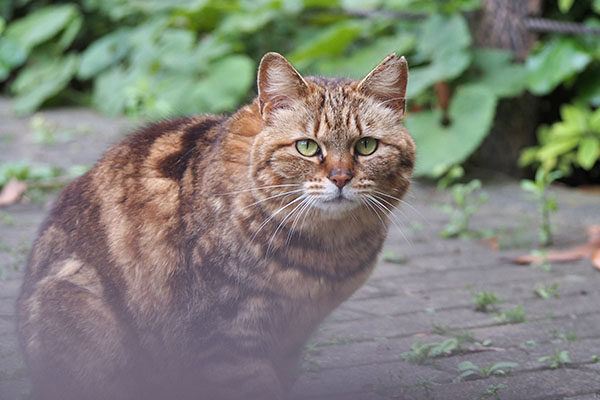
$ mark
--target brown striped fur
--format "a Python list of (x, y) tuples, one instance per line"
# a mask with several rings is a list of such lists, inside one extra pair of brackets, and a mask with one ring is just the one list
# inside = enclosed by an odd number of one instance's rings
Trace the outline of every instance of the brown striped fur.
[[(367, 280), (387, 232), (387, 213), (407, 191), (415, 159), (414, 144), (402, 124), (407, 74), (406, 62), (392, 54), (360, 82), (325, 78), (302, 78), (282, 56), (271, 52), (264, 57), (258, 73), (259, 98), (229, 117), (201, 116), (161, 121), (136, 133), (110, 149), (94, 168), (63, 191), (41, 230), (31, 253), (18, 307), (21, 344), (34, 383), (34, 399), (284, 399), (291, 389), (303, 344), (320, 321)], [(318, 156), (304, 157), (295, 149), (295, 141), (308, 138), (317, 141), (323, 151)], [(361, 136), (378, 139), (378, 149), (370, 156), (359, 156), (353, 147)], [(336, 168), (353, 176), (340, 191), (330, 178)], [(374, 194), (381, 205), (362, 198)]]

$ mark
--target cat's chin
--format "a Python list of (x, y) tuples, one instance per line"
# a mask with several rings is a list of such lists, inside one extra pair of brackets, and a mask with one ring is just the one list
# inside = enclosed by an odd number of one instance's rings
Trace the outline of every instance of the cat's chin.
[(360, 206), (360, 202), (342, 197), (335, 197), (337, 198), (326, 200), (318, 201), (314, 206), (320, 210), (323, 217), (330, 218), (334, 219), (347, 216), (348, 214), (352, 212)]

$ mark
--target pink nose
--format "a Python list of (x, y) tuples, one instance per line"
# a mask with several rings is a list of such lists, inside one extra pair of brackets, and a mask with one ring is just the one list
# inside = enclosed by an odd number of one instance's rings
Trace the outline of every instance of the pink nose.
[(353, 176), (351, 171), (347, 170), (334, 169), (330, 172), (329, 176), (329, 179), (336, 184), (337, 187), (341, 189), (352, 177)]

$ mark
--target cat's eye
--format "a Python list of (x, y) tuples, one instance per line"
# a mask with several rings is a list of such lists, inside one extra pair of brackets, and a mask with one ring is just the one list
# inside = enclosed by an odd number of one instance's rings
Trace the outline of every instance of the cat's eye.
[(373, 138), (365, 137), (367, 138), (362, 138), (356, 143), (355, 148), (358, 154), (365, 156), (370, 155), (376, 151), (378, 144), (377, 140)]
[(318, 145), (314, 140), (308, 139), (304, 139), (296, 141), (296, 148), (300, 154), (309, 157), (313, 156), (319, 153), (320, 149)]

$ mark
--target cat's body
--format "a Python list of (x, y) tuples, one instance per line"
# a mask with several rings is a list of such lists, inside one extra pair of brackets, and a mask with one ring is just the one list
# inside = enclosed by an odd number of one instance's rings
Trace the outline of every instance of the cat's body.
[[(21, 342), (34, 385), (35, 399), (283, 399), (292, 387), (302, 346), (317, 324), (366, 280), (372, 270), (388, 227), (382, 208), (356, 197), (370, 190), (389, 209), (407, 190), (414, 161), (414, 145), (401, 124), (406, 83), (406, 63), (392, 56), (373, 71), (399, 70), (397, 80), (403, 103), (389, 107), (377, 96), (361, 86), (373, 76), (357, 82), (301, 78), (281, 56), (268, 54), (259, 69), (259, 99), (228, 118), (209, 116), (176, 119), (151, 125), (112, 148), (92, 170), (65, 189), (44, 224), (30, 257), (25, 281), (18, 305)], [(353, 155), (352, 147), (368, 131), (382, 157)], [(303, 137), (318, 142), (320, 155), (298, 155)]]

